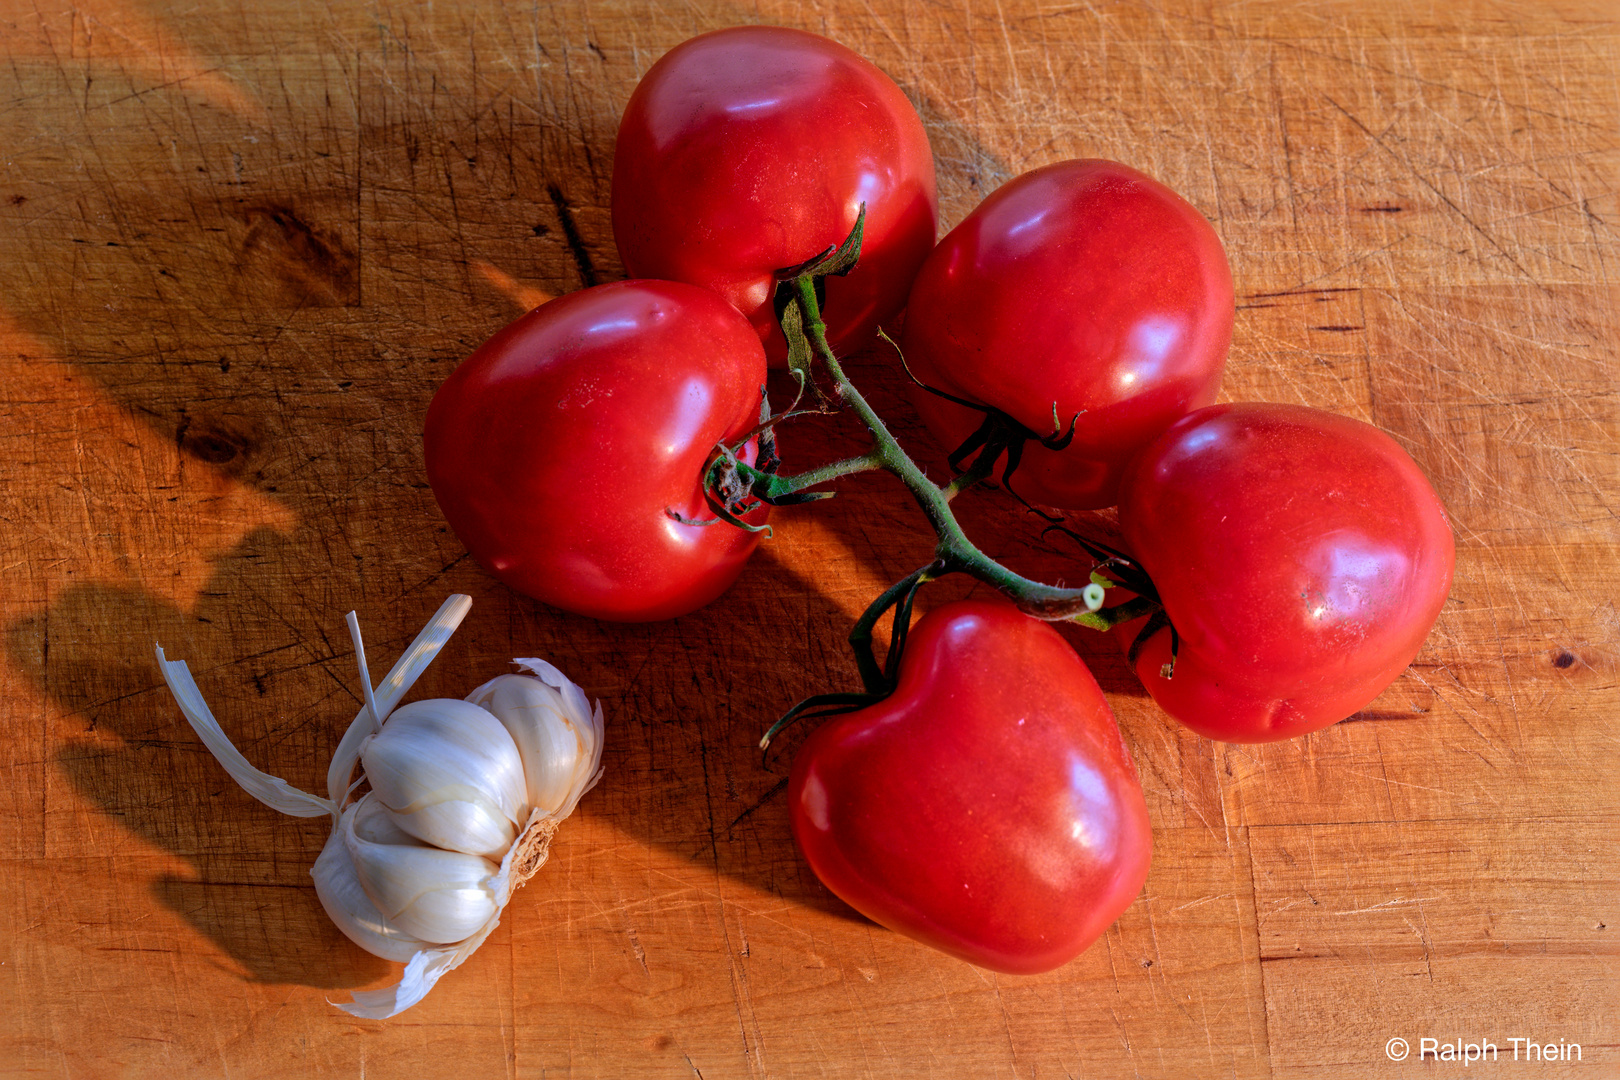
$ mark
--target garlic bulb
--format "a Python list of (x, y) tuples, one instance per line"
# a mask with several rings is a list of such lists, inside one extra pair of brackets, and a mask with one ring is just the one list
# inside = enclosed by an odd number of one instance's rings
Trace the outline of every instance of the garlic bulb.
[(334, 829), (312, 870), (318, 897), (332, 920), (351, 940), (376, 956), (407, 964), (401, 982), (381, 990), (355, 992), (353, 1003), (338, 1006), (356, 1016), (386, 1018), (414, 1005), (446, 973), (462, 963), (492, 932), (512, 894), (544, 864), (555, 829), (599, 778), (604, 720), (599, 702), (591, 708), (582, 690), (543, 659), (515, 660), (531, 674), (504, 674), (480, 686), (464, 701), (443, 699), (397, 704), (467, 614), (471, 598), (452, 595), (376, 689), (372, 689), (355, 614), (348, 616), (366, 702), (338, 745), (328, 772), (329, 799), (305, 793), (253, 767), (230, 743), (202, 698), (184, 662), (166, 660), (161, 646), (155, 650), (161, 672), (187, 720), (233, 778), (260, 801), (294, 816), (331, 815)]

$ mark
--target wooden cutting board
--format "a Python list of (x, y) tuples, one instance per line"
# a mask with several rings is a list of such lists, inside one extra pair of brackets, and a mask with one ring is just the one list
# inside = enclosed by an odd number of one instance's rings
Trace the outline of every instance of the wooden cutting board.
[[(542, 5), (83, 0), (72, 6), (0, 3), (0, 764), (0, 1074), (21, 1076), (1142, 1077), (1620, 1076), (1620, 360), (1620, 14), (1612, 2), (948, 4)], [(1077, 962), (1041, 977), (992, 976), (864, 922), (824, 890), (795, 855), (781, 798), (788, 754), (760, 760), (754, 741), (781, 709), (806, 694), (856, 685), (844, 637), (856, 612), (929, 550), (911, 502), (886, 478), (861, 478), (831, 502), (786, 513), (734, 590), (710, 608), (662, 625), (613, 627), (546, 609), (493, 583), (446, 530), (422, 476), (419, 425), (433, 389), (475, 344), (538, 299), (622, 275), (607, 217), (615, 119), (641, 72), (684, 37), (743, 21), (791, 24), (833, 36), (882, 65), (916, 102), (935, 146), (946, 227), (1012, 175), (1066, 156), (1114, 157), (1156, 175), (1209, 215), (1228, 247), (1240, 300), (1225, 398), (1307, 402), (1390, 430), (1433, 479), (1455, 522), (1460, 557), (1453, 595), (1417, 663), (1368, 710), (1321, 734), (1265, 748), (1212, 744), (1175, 727), (1145, 698), (1108, 641), (1065, 630), (1107, 689), (1143, 778), (1154, 826), (1154, 871), (1136, 904)], [(326, 1002), (397, 977), (328, 924), (307, 876), (325, 827), (276, 816), (236, 789), (186, 726), (156, 676), (152, 643), (187, 661), (237, 745), (261, 767), (318, 792), (333, 744), (359, 701), (342, 614), (357, 609), (377, 667), (387, 664), (451, 591), (474, 596), (472, 615), (418, 692), (457, 697), (519, 655), (548, 656), (604, 702), (607, 771), (486, 946), (418, 1007), (390, 1022), (353, 1021)], [(1024, 573), (1073, 580), (1084, 564), (995, 492), (962, 499), (969, 532)], [(886, 361), (874, 355), (850, 370), (919, 456), (944, 469)], [(787, 451), (805, 465), (861, 445), (851, 425), (788, 428)], [(1424, 1041), (1497, 1046), (1496, 1063), (1418, 1062)], [(1580, 1060), (1525, 1062), (1528, 1042), (1577, 1045)]]

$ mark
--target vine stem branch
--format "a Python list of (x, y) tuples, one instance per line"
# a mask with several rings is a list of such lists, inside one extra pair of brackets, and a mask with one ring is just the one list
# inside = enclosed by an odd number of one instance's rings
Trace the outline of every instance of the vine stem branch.
[[(948, 505), (958, 492), (988, 476), (993, 462), (980, 459), (973, 468), (943, 488), (930, 480), (899, 444), (880, 417), (846, 375), (828, 343), (812, 277), (806, 275), (793, 280), (808, 339), (833, 382), (836, 396), (854, 412), (874, 438), (871, 452), (812, 472), (833, 470), (826, 479), (845, 473), (836, 471), (858, 461), (865, 467), (882, 467), (899, 478), (909, 490), (937, 535), (936, 554), (941, 573), (962, 572), (990, 584), (1014, 600), (1024, 612), (1047, 621), (1071, 620), (1104, 631), (1112, 625), (1109, 615), (1090, 606), (1083, 590), (1049, 586), (1018, 575), (984, 554), (965, 534)], [(799, 487), (800, 476), (783, 479)]]
[(753, 485), (754, 492), (772, 499), (801, 492), (849, 475), (885, 468), (885, 462), (874, 452), (869, 452), (790, 475), (768, 474), (738, 461), (734, 467)]

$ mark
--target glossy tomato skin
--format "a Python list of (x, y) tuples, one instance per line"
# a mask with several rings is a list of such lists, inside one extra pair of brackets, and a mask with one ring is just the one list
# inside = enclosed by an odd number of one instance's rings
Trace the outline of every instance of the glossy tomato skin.
[[(1160, 631), (1140, 652), (1135, 670), (1152, 696), (1168, 713), (1203, 736), (1230, 742), (1268, 742), (1300, 735), (1340, 721), (1366, 706), (1412, 662), (1442, 609), (1452, 581), (1455, 542), (1444, 507), (1421, 470), (1390, 436), (1361, 421), (1297, 405), (1247, 403), (1213, 406), (1187, 416), (1144, 450), (1126, 474), (1119, 514), (1126, 544), (1153, 580), (1181, 640), (1172, 679), (1159, 674), (1170, 655), (1169, 631)], [(1142, 624), (1132, 623), (1116, 632), (1126, 648)]]
[(766, 364), (759, 340), (737, 312), (712, 292), (676, 282), (628, 281), (584, 289), (544, 304), (498, 332), (459, 366), (436, 393), (427, 414), (423, 440), (428, 478), (440, 507), (457, 535), (486, 570), (519, 592), (568, 611), (609, 620), (644, 621), (675, 617), (710, 602), (734, 581), (757, 542), (755, 534), (724, 524), (689, 526), (669, 517), (667, 508), (696, 521), (710, 519), (699, 482), (716, 442), (737, 440), (757, 423)]
[(984, 968), (1020, 975), (1051, 970), (1078, 956), (1134, 901), (1149, 871), (1151, 836), (1145, 803), (1133, 764), (1105, 699), (1088, 669), (1057, 632), (1003, 602), (961, 601), (931, 611), (911, 629), (895, 693), (878, 704), (827, 722), (806, 740), (794, 760), (788, 788), (791, 826), (799, 847), (820, 881), (856, 910), (887, 927)]
[(860, 263), (848, 276), (828, 279), (825, 312), (830, 345), (841, 355), (869, 343), (878, 324), (893, 319), (936, 236), (937, 198), (932, 152), (920, 120), (902, 91), (874, 65), (836, 42), (807, 32), (780, 27), (742, 26), (708, 33), (680, 44), (653, 65), (631, 95), (617, 134), (611, 196), (613, 232), (629, 274), (685, 281), (716, 290), (746, 315), (766, 344), (773, 364), (785, 362), (785, 344), (773, 308), (774, 271), (804, 262), (843, 241), (853, 227), (863, 200), (867, 209)]
[[(1002, 185), (940, 242), (912, 285), (902, 345), (909, 367), (921, 382), (956, 396), (999, 408), (1041, 436), (1052, 431), (1054, 403), (1062, 426), (1080, 412), (1072, 444), (1057, 452), (1030, 442), (1013, 481), (1014, 489), (1034, 503), (1073, 509), (1101, 508), (1117, 502), (1120, 475), (1132, 455), (1182, 415), (1215, 400), (1230, 343), (1234, 312), (1233, 284), (1222, 244), (1206, 218), (1169, 188), (1125, 165), (1103, 160), (1070, 160), (1040, 168)], [(914, 387), (911, 396), (928, 427), (947, 450), (955, 449), (978, 427), (983, 415)]]

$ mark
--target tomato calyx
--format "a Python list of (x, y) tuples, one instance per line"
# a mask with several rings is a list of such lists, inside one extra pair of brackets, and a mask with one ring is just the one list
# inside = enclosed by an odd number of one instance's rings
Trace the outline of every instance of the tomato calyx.
[(1128, 647), (1127, 658), (1133, 666), (1146, 642), (1166, 627), (1170, 632), (1170, 660), (1161, 667), (1160, 676), (1167, 680), (1172, 678), (1180, 642), (1180, 636), (1163, 605), (1156, 586), (1144, 568), (1124, 552), (1083, 535), (1057, 521), (1050, 523), (1042, 533), (1043, 539), (1048, 533), (1058, 532), (1075, 542), (1094, 560), (1091, 581), (1105, 590), (1117, 586), (1133, 594), (1131, 598), (1116, 605), (1102, 607), (1082, 622), (1093, 629), (1108, 630), (1146, 616), (1147, 620)]
[[(692, 519), (669, 507), (665, 507), (665, 515), (684, 525), (707, 526), (724, 523), (749, 532), (764, 533), (767, 538), (773, 535), (769, 524), (754, 524), (744, 519), (760, 507), (760, 502), (748, 499), (750, 485), (742, 479), (742, 470), (773, 476), (782, 463), (776, 449), (774, 430), (763, 425), (770, 413), (765, 388), (761, 386), (761, 427), (747, 433), (731, 448), (723, 442), (716, 444), (702, 475), (702, 492), (707, 505), (715, 517), (708, 519)], [(750, 443), (754, 442), (757, 468), (744, 463), (740, 458)]]
[[(705, 469), (703, 483), (705, 499), (717, 517), (703, 525), (723, 521), (744, 528), (751, 527), (741, 519), (763, 506), (790, 506), (831, 498), (836, 494), (829, 491), (807, 491), (801, 477), (780, 476), (782, 461), (777, 449), (775, 426), (784, 420), (821, 410), (788, 410), (780, 414), (771, 414), (766, 388), (761, 386), (760, 424), (730, 446), (717, 444)], [(756, 460), (752, 465), (742, 459), (743, 451), (751, 441), (757, 446)]]
[[(941, 560), (935, 560), (894, 584), (874, 601), (862, 615), (851, 632), (849, 638), (867, 694), (882, 698), (893, 692), (910, 625), (915, 598), (922, 585), (948, 572), (948, 566)], [(878, 667), (873, 648), (875, 625), (891, 607), (893, 611), (890, 645), (883, 665)]]
[(773, 294), (774, 312), (788, 344), (787, 366), (798, 382), (800, 394), (808, 387), (820, 405), (827, 406), (827, 399), (812, 377), (813, 363), (819, 349), (831, 352), (826, 337), (826, 325), (821, 316), (826, 299), (825, 279), (830, 276), (846, 276), (858, 265), (867, 206), (862, 202), (854, 226), (843, 241), (796, 265), (778, 269), (774, 274), (778, 283)]
[[(770, 727), (759, 743), (761, 750), (768, 750), (770, 743), (783, 729), (800, 719), (821, 719), (864, 708), (882, 701), (894, 692), (910, 626), (915, 598), (922, 585), (950, 571), (943, 560), (935, 560), (892, 585), (869, 606), (852, 629), (848, 637), (865, 690), (859, 693), (828, 693), (811, 696), (795, 704)], [(890, 643), (883, 665), (878, 664), (874, 649), (876, 624), (892, 609), (893, 613)]]
[(1162, 665), (1159, 672), (1161, 678), (1167, 681), (1173, 679), (1180, 642), (1179, 634), (1162, 606), (1153, 611), (1127, 650), (1127, 661), (1133, 668), (1147, 642), (1160, 631), (1168, 628), (1170, 635), (1170, 659)]
[(979, 406), (914, 380), (918, 385), (929, 392), (983, 412), (986, 417), (979, 427), (946, 458), (953, 469), (964, 472), (961, 461), (976, 449), (980, 452), (975, 464), (981, 459), (991, 464), (1005, 452), (1007, 459), (1001, 478), (1001, 485), (1011, 491), (1010, 478), (1020, 463), (1025, 444), (1032, 440), (1049, 449), (1062, 451), (1072, 442), (1080, 413), (1073, 414), (1066, 429), (1059, 418), (1056, 402), (1053, 403), (1053, 430), (1046, 435), (1039, 435), (1003, 411), (990, 406)]
[(751, 532), (763, 532), (768, 539), (773, 533), (770, 524), (753, 524), (745, 520), (745, 516), (760, 508), (759, 501), (750, 502), (747, 497), (747, 487), (739, 478), (739, 470), (747, 467), (739, 459), (737, 453), (723, 443), (716, 445), (714, 459), (705, 474), (704, 497), (707, 505), (715, 517), (708, 520), (693, 521), (684, 519), (672, 508), (665, 511), (676, 520), (685, 523), (705, 526), (723, 523)]
[[(1052, 430), (1043, 436), (1001, 409), (953, 394), (923, 382), (911, 369), (897, 343), (880, 331), (878, 335), (894, 349), (904, 372), (914, 385), (926, 392), (984, 415), (983, 422), (947, 456), (947, 464), (960, 475), (987, 477), (1002, 456), (1006, 458), (999, 484), (1026, 507), (1053, 523), (1063, 520), (1038, 509), (1012, 487), (1011, 477), (1021, 463), (1026, 444), (1032, 440), (1052, 451), (1060, 451), (1072, 444), (1077, 423), (1084, 410), (1075, 412), (1065, 429), (1060, 417), (1057, 402), (1052, 402)], [(963, 461), (977, 451), (971, 466), (964, 467)]]
[[(765, 505), (776, 506), (795, 505), (832, 497), (834, 493), (790, 491), (779, 494), (773, 491), (782, 462), (777, 449), (775, 426), (784, 419), (800, 413), (771, 414), (766, 388), (761, 385), (760, 423), (730, 446), (723, 442), (716, 445), (704, 470), (702, 484), (705, 501), (716, 517), (705, 520), (693, 520), (668, 507), (665, 513), (682, 524), (705, 526), (724, 523), (752, 532), (764, 532), (768, 538), (772, 534), (768, 525), (753, 525), (744, 519)], [(755, 447), (755, 460), (752, 465), (743, 460), (743, 453), (751, 442)]]

